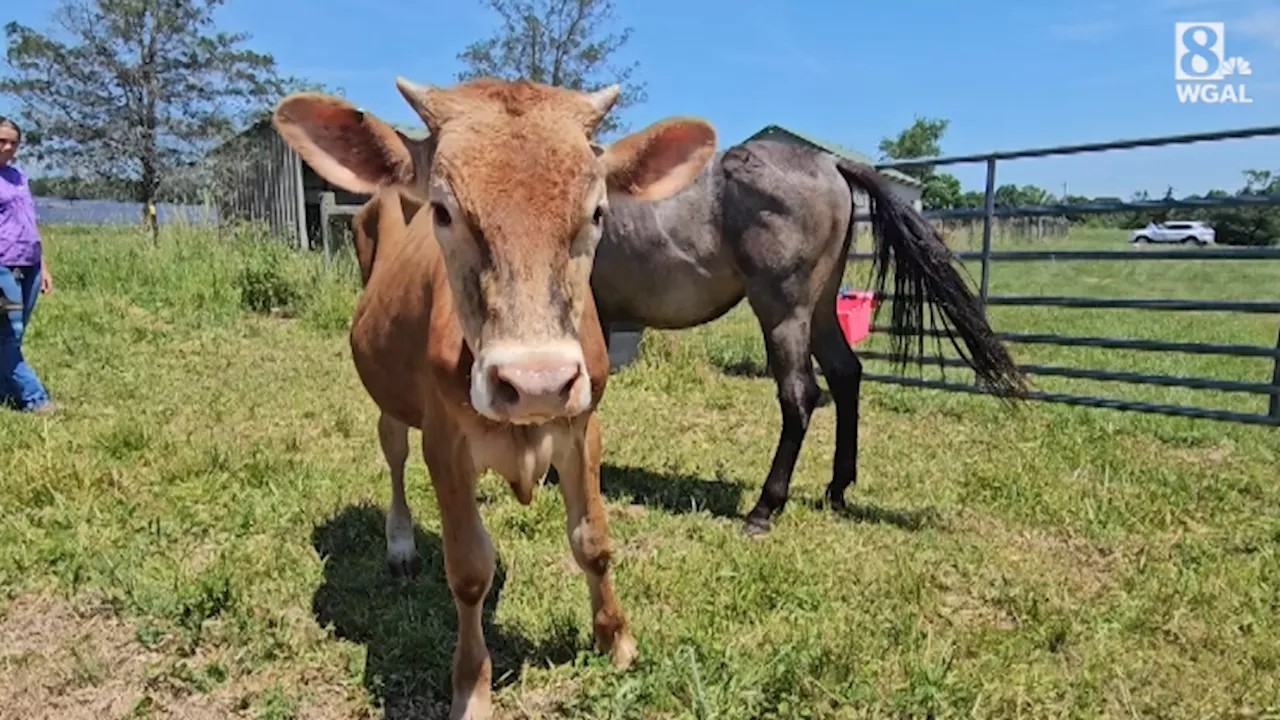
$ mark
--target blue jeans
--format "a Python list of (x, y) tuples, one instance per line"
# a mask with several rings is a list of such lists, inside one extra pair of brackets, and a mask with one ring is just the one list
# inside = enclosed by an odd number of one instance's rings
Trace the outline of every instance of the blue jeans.
[(25, 329), (36, 303), (39, 293), (41, 266), (8, 267), (0, 265), (0, 294), (6, 310), (7, 322), (0, 322), (0, 387), (4, 402), (25, 410), (35, 409), (49, 401), (49, 396), (34, 370), (23, 357), (21, 345)]

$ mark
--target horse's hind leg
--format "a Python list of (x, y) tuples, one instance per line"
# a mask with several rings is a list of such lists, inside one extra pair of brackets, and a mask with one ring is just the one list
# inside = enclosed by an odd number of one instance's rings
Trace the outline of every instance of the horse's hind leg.
[(818, 403), (820, 392), (810, 358), (812, 307), (793, 304), (780, 297), (777, 284), (748, 285), (747, 296), (762, 328), (769, 367), (776, 384), (782, 417), (782, 425), (778, 444), (760, 496), (745, 520), (747, 533), (757, 535), (770, 530), (770, 518), (783, 509), (787, 501), (792, 474), (814, 409)]
[(834, 510), (845, 510), (844, 494), (847, 488), (857, 483), (857, 468), (860, 388), (863, 370), (861, 362), (849, 345), (839, 324), (835, 308), (835, 293), (833, 289), (823, 297), (814, 315), (813, 353), (821, 367), (834, 403), (836, 412), (836, 440), (831, 480), (825, 494), (827, 501)]

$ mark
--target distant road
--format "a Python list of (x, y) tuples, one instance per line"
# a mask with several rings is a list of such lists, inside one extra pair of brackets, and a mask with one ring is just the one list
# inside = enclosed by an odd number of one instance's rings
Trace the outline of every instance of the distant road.
[[(73, 200), (62, 197), (35, 197), (38, 221), (44, 223), (132, 224), (140, 223), (142, 204), (137, 202), (123, 202), (107, 200), (79, 199)], [(211, 224), (217, 221), (217, 213), (214, 208), (197, 205), (181, 205), (158, 203), (156, 207), (158, 220), (162, 223), (177, 221), (195, 224)]]

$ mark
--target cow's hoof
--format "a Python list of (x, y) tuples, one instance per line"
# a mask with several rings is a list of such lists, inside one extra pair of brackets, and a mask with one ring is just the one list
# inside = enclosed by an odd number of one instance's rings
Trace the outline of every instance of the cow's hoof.
[(610, 660), (613, 667), (620, 670), (626, 670), (632, 665), (638, 654), (636, 642), (628, 631), (622, 630), (614, 639), (613, 645), (609, 652)]
[(389, 574), (394, 578), (405, 580), (416, 578), (420, 574), (422, 567), (422, 558), (415, 553), (408, 554), (392, 554), (388, 556), (386, 561)]
[(478, 689), (471, 696), (455, 695), (452, 702), (449, 716), (450, 720), (491, 720), (493, 714), (489, 692)]

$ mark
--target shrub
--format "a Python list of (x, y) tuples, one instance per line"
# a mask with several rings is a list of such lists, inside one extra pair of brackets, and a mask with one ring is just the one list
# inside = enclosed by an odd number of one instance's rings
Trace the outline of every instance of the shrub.
[(259, 313), (292, 316), (297, 314), (299, 301), (304, 297), (297, 272), (290, 273), (290, 258), (285, 254), (297, 252), (279, 242), (268, 240), (251, 240), (240, 245), (241, 265), (236, 279), (242, 306), (246, 309)]

